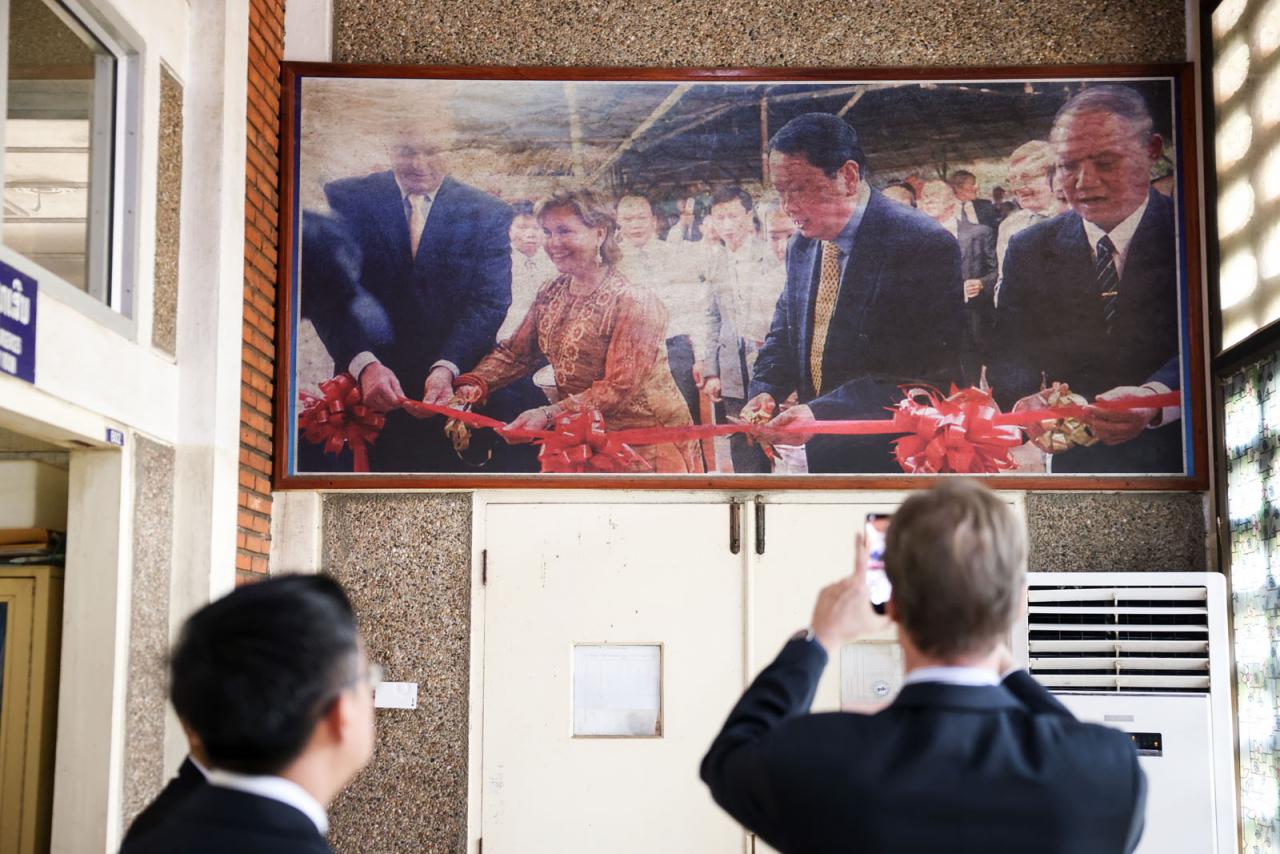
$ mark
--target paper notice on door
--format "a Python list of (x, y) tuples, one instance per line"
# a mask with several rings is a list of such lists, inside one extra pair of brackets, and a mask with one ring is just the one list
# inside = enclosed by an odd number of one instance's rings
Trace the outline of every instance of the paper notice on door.
[(573, 691), (574, 695), (574, 737), (656, 737), (661, 735), (662, 681), (662, 645), (593, 645), (579, 644), (574, 647)]

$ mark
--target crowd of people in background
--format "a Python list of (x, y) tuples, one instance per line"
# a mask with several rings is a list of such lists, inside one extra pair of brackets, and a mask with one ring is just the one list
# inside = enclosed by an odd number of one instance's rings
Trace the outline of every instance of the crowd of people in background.
[[(1062, 140), (1029, 140), (1009, 153), (1002, 183), (982, 194), (975, 173), (958, 168), (931, 180), (914, 174), (876, 188), (852, 125), (817, 112), (792, 121), (769, 142), (770, 185), (699, 184), (649, 192), (629, 188), (612, 197), (587, 189), (563, 190), (543, 199), (498, 199), (448, 176), (449, 122), (407, 125), (389, 146), (392, 170), (327, 184), (328, 205), (361, 258), (345, 285), (322, 273), (304, 284), (303, 314), (310, 317), (338, 367), (357, 377), (369, 403), (389, 416), (372, 458), (375, 470), (442, 472), (488, 465), (492, 471), (536, 471), (533, 449), (491, 442), (473, 447), (468, 431), (422, 424), (394, 407), (407, 393), (431, 403), (478, 408), (517, 427), (543, 429), (562, 413), (593, 409), (614, 429), (755, 421), (781, 428), (829, 418), (880, 416), (903, 381), (988, 387), (1007, 353), (1008, 335), (996, 330), (1009, 247), (1017, 234), (1089, 204), (1089, 196), (1116, 192), (1097, 175), (1117, 158), (1134, 164), (1126, 193), (1145, 213), (1151, 166), (1163, 152), (1140, 94), (1110, 85), (1080, 113), (1113, 117), (1120, 131), (1058, 120), (1054, 134), (1086, 130), (1091, 187), (1064, 178)], [(728, 441), (680, 442), (636, 449), (655, 471), (761, 473), (772, 469), (760, 447), (737, 435)], [(840, 441), (829, 455), (820, 436), (808, 445), (803, 471), (879, 471), (889, 460), (857, 454)], [(1139, 336), (1161, 353), (1159, 366), (1177, 368), (1176, 317), (1170, 327)], [(1021, 391), (1007, 406), (1035, 393), (1012, 365), (1003, 391)], [(911, 299), (878, 321), (872, 316), (889, 305), (886, 287)], [(1148, 390), (1153, 370), (1144, 357), (1143, 374), (1123, 386)], [(1174, 471), (1181, 461), (1167, 455), (1144, 464)], [(1176, 275), (1159, 297), (1176, 307)], [(789, 189), (781, 171), (796, 165), (799, 184)], [(1105, 134), (1135, 148), (1122, 153)], [(1172, 236), (1158, 251), (1173, 258)], [(861, 294), (847, 280), (865, 275)], [(1164, 371), (1158, 389), (1177, 385)], [(831, 267), (825, 298), (819, 282)], [(778, 147), (793, 136), (794, 154)], [(892, 215), (884, 201), (910, 213)], [(903, 321), (903, 312), (930, 322)], [(884, 332), (884, 346), (867, 347)]]

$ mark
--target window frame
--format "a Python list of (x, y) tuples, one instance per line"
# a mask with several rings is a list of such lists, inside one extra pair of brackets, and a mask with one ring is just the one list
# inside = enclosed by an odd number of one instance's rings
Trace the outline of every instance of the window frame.
[[(137, 332), (136, 310), (139, 154), (142, 84), (140, 40), (105, 21), (96, 6), (85, 0), (40, 0), (65, 24), (85, 30), (110, 54), (96, 60), (89, 183), (88, 232), (86, 288), (77, 287), (5, 243), (0, 222), (0, 244), (8, 257), (21, 260), (19, 266), (37, 277), (43, 291), (126, 337), (133, 338)], [(0, 0), (0, 37), (4, 40), (0, 60), (0, 115), (8, 116), (8, 51), (10, 27), (10, 0)], [(101, 85), (104, 75), (100, 65), (111, 63), (109, 86)], [(0, 147), (4, 141), (4, 125), (0, 123)], [(94, 147), (100, 137), (111, 144)]]

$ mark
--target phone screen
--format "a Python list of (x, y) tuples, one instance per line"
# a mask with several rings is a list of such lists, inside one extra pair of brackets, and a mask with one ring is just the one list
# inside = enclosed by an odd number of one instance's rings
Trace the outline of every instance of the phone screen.
[(890, 598), (891, 586), (886, 574), (884, 561), (887, 532), (891, 515), (880, 513), (871, 513), (866, 516), (865, 529), (865, 539), (868, 557), (867, 570), (867, 583), (870, 600), (877, 611), (882, 612), (884, 604)]

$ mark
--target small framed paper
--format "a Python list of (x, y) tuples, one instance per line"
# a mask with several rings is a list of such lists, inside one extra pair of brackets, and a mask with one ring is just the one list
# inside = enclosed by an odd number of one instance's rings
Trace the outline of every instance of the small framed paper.
[(574, 738), (603, 737), (653, 738), (662, 736), (662, 681), (663, 649), (661, 644), (577, 644), (573, 650), (573, 734)]

